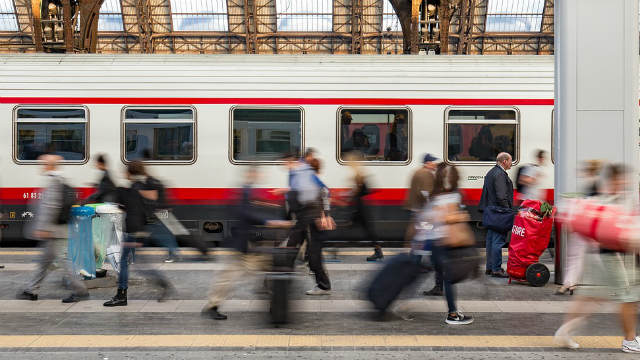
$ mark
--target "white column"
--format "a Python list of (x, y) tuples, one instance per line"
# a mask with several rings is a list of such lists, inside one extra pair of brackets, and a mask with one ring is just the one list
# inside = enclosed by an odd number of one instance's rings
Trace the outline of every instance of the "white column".
[[(638, 115), (639, 99), (638, 70), (639, 65), (638, 0), (555, 0), (555, 7), (555, 141), (555, 181), (556, 201), (559, 195), (578, 191), (578, 170), (584, 160), (599, 159), (611, 162), (621, 162), (634, 167), (633, 178), (634, 184), (638, 183), (637, 173), (640, 163), (638, 155), (639, 139), (639, 127)], [(556, 283), (562, 280), (557, 277), (565, 265), (564, 243), (561, 239), (557, 252), (559, 256), (556, 260)], [(634, 186), (634, 201), (638, 198), (638, 186)]]

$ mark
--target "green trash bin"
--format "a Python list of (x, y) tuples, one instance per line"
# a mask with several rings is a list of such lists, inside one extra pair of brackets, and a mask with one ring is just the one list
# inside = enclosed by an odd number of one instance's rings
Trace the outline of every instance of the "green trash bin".
[[(96, 269), (101, 269), (103, 265), (106, 254), (106, 247), (103, 234), (101, 223), (101, 219), (97, 216), (95, 216), (92, 221), (92, 238), (94, 246)], [(100, 203), (94, 204), (88, 204), (84, 206), (88, 207), (93, 208), (97, 215), (97, 208), (106, 204)]]

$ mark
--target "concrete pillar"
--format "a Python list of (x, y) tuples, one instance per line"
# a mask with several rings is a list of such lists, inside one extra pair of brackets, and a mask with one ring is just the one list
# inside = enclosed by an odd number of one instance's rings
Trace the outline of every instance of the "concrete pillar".
[[(578, 171), (582, 162), (589, 159), (600, 159), (612, 162), (622, 162), (634, 167), (633, 183), (637, 185), (639, 131), (638, 113), (639, 101), (638, 69), (639, 65), (638, 0), (562, 0), (555, 2), (555, 103), (555, 191), (557, 200), (562, 193), (579, 192)], [(566, 259), (566, 236), (562, 236), (557, 246), (556, 269), (556, 283), (561, 283)], [(638, 199), (638, 185), (634, 189), (634, 200)]]

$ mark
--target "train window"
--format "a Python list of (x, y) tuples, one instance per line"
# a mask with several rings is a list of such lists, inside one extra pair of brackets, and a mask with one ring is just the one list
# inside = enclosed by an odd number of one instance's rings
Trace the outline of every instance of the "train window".
[(469, 109), (451, 108), (446, 111), (445, 120), (446, 124), (445, 128), (446, 134), (445, 155), (448, 162), (467, 162), (471, 163), (494, 162), (499, 152), (507, 152), (512, 155), (515, 163), (517, 163), (519, 154), (518, 147), (519, 115), (516, 109), (512, 108), (494, 109)]
[(338, 127), (338, 150), (340, 162), (357, 160), (367, 162), (387, 162), (393, 164), (407, 164), (410, 160), (410, 144), (411, 122), (409, 110), (405, 108), (370, 109), (362, 108), (341, 108), (339, 112)]
[(232, 148), (231, 161), (235, 163), (250, 162), (271, 162), (278, 161), (286, 154), (300, 154), (303, 144), (302, 140), (303, 112), (301, 108), (251, 108), (237, 107), (232, 109)]
[(195, 110), (191, 107), (164, 107), (160, 108), (142, 107), (125, 107), (124, 112), (123, 125), (123, 135), (124, 161), (131, 161), (137, 160), (146, 162), (169, 163), (193, 163), (195, 159), (195, 133), (196, 129), (195, 122)]
[(83, 107), (39, 107), (17, 107), (14, 112), (14, 137), (15, 141), (14, 156), (15, 161), (21, 163), (36, 163), (39, 156), (45, 153), (53, 153), (62, 157), (64, 163), (85, 163), (87, 159), (88, 111)]

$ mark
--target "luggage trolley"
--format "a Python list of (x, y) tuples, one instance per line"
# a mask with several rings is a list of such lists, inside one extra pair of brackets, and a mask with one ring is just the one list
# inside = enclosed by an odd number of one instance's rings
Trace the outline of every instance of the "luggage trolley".
[(543, 202), (537, 200), (525, 200), (515, 217), (508, 252), (507, 272), (509, 276), (509, 284), (514, 280), (521, 282), (528, 282), (531, 286), (538, 287), (546, 285), (550, 277), (550, 271), (547, 266), (539, 262), (539, 258), (548, 246), (552, 229), (555, 212), (555, 208), (545, 213), (541, 210)]

